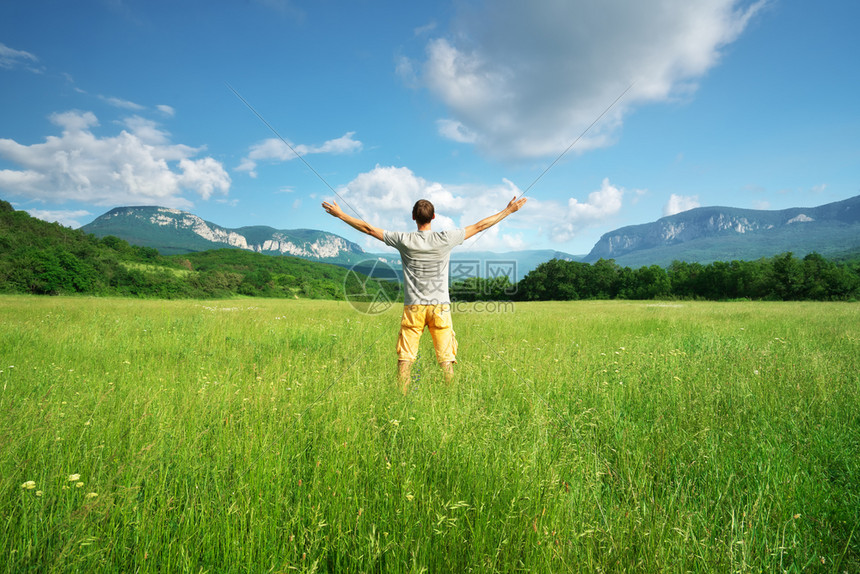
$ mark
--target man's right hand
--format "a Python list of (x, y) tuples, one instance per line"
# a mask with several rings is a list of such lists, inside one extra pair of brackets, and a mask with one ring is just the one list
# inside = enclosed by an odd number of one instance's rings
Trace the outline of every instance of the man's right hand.
[(526, 203), (527, 199), (526, 197), (520, 197), (519, 199), (515, 196), (509, 203), (506, 208), (509, 213), (513, 213), (517, 211)]

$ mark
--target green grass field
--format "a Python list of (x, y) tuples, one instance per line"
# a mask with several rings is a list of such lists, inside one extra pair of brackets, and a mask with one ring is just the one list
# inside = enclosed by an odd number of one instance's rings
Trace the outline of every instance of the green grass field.
[(459, 312), (454, 319), (460, 347), (457, 379), (446, 386), (425, 333), (410, 395), (402, 397), (394, 380), (398, 310), (365, 317), (343, 302), (241, 299), (215, 302), (0, 296), (0, 570), (11, 572), (860, 572), (860, 306), (853, 304), (590, 302), (517, 304), (506, 312)]

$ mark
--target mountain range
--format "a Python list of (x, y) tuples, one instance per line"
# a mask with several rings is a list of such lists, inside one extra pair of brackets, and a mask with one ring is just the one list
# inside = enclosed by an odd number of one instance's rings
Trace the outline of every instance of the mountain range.
[[(789, 251), (800, 257), (814, 251), (826, 256), (838, 256), (860, 250), (860, 195), (849, 199), (816, 207), (778, 210), (756, 210), (726, 207), (701, 207), (663, 218), (654, 222), (620, 228), (603, 235), (585, 257), (553, 250), (536, 250), (501, 253), (456, 251), (452, 254), (451, 278), (508, 276), (513, 281), (518, 281), (539, 264), (552, 259), (577, 260), (591, 263), (601, 259), (614, 259), (619, 265), (634, 268), (654, 264), (666, 266), (675, 260), (704, 263), (716, 261), (749, 260), (772, 256)], [(188, 212), (157, 206), (115, 208), (80, 229), (99, 237), (113, 235), (133, 244), (156, 248), (163, 254), (189, 253), (227, 247), (274, 255), (288, 255), (345, 266), (361, 265), (365, 271), (371, 271), (375, 262), (384, 262), (400, 273), (400, 260), (398, 254), (365, 252), (360, 246), (336, 234), (310, 229), (279, 230), (265, 225), (231, 229), (206, 221)]]
[(206, 221), (195, 215), (181, 210), (154, 206), (116, 207), (80, 229), (100, 237), (111, 235), (121, 238), (132, 244), (156, 248), (164, 255), (196, 252), (219, 248), (230, 247), (274, 255), (289, 255), (332, 263), (352, 264), (368, 257), (360, 246), (337, 235), (321, 231), (307, 229), (279, 230), (265, 226), (253, 226), (231, 229)]
[(592, 263), (600, 259), (614, 259), (619, 265), (634, 268), (654, 264), (667, 267), (674, 260), (707, 264), (716, 261), (753, 260), (790, 251), (799, 258), (813, 251), (827, 257), (839, 256), (860, 250), (860, 195), (845, 200), (809, 208), (792, 208), (781, 210), (757, 210), (726, 207), (700, 207), (662, 218), (654, 222), (620, 228), (604, 234), (582, 261)]

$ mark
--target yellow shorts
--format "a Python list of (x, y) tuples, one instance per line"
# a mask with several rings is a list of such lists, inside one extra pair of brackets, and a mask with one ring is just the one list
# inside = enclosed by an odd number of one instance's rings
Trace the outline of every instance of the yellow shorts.
[(408, 305), (404, 307), (397, 347), (398, 359), (402, 361), (415, 361), (417, 357), (420, 339), (425, 327), (429, 328), (433, 341), (438, 362), (456, 362), (457, 344), (451, 318), (450, 304), (440, 305)]

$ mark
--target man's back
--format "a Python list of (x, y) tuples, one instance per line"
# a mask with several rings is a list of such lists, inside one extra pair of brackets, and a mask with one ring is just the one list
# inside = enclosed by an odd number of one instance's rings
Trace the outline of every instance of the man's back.
[(449, 303), (448, 277), (450, 253), (453, 248), (463, 243), (465, 236), (464, 228), (450, 231), (425, 231), (405, 232), (383, 231), (383, 240), (386, 244), (395, 248), (400, 252), (403, 265), (404, 277), (405, 305), (435, 305)]

